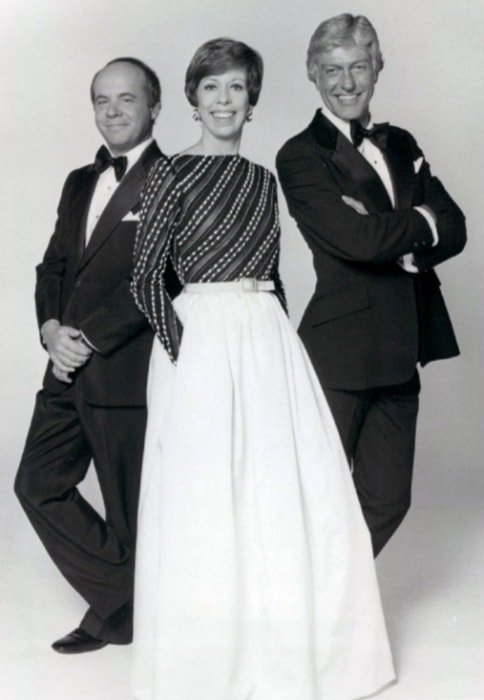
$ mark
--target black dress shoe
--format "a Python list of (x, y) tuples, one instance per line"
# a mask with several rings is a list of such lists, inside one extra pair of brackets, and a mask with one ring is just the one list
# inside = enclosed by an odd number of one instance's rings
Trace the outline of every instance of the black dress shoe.
[(98, 650), (109, 644), (107, 641), (95, 638), (81, 628), (78, 628), (73, 631), (52, 644), (52, 648), (59, 653), (68, 654), (75, 654)]

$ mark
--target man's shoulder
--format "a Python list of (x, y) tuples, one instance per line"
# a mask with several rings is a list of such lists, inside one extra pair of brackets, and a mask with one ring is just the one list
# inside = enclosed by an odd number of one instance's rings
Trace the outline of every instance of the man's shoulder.
[(403, 149), (409, 151), (412, 157), (415, 158), (421, 156), (422, 152), (415, 137), (408, 130), (390, 123), (388, 128), (389, 144), (389, 148), (395, 148), (399, 150)]
[(147, 147), (140, 156), (139, 161), (140, 165), (149, 171), (155, 162), (161, 159), (166, 161), (168, 158), (160, 149), (156, 141), (154, 139)]
[(84, 177), (92, 172), (94, 168), (94, 163), (89, 163), (76, 168), (75, 168), (68, 173), (66, 180), (71, 179), (80, 178)]
[(308, 126), (302, 130), (288, 139), (285, 143), (280, 150), (282, 150), (287, 147), (291, 147), (295, 145), (303, 144), (309, 142), (313, 142), (314, 138), (312, 134), (310, 126)]
[(287, 157), (289, 157), (293, 154), (297, 153), (306, 149), (312, 149), (316, 143), (310, 125), (287, 140), (279, 150), (276, 157), (276, 162), (279, 162)]
[(70, 171), (64, 181), (62, 192), (63, 197), (69, 196), (70, 193), (75, 194), (76, 190), (83, 187), (91, 180), (95, 174), (94, 169), (94, 165), (92, 164), (87, 164)]
[(407, 140), (412, 142), (416, 142), (415, 137), (406, 129), (402, 127), (390, 123), (388, 127), (390, 133), (394, 136), (398, 138), (403, 140)]
[(314, 115), (312, 120), (307, 127), (287, 141), (280, 150), (278, 154), (278, 162), (300, 155), (309, 155), (313, 156), (317, 154), (320, 157), (331, 157), (337, 147), (340, 136), (340, 132), (324, 115), (319, 108)]

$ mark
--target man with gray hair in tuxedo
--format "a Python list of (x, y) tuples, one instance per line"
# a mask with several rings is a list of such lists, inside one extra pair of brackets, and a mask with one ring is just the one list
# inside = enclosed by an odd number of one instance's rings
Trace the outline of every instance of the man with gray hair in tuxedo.
[(307, 54), (307, 72), (323, 102), (308, 127), (288, 141), (277, 154), (277, 171), (291, 213), (312, 252), (318, 282), (298, 328), (329, 402), (352, 468), (355, 486), (371, 533), (375, 556), (399, 526), (410, 505), (420, 381), (416, 364), (458, 355), (458, 348), (434, 267), (462, 251), (466, 241), (465, 217), (432, 171), (413, 135), (394, 125), (373, 123), (370, 104), (383, 63), (377, 32), (367, 18), (344, 13), (320, 23), (311, 38)]

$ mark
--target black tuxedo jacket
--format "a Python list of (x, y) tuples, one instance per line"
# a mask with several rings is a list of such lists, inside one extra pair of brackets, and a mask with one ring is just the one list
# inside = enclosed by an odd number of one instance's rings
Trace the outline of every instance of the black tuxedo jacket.
[[(277, 170), (290, 212), (313, 253), (317, 281), (316, 288), (303, 317), (299, 330), (322, 384), (332, 388), (358, 389), (404, 382), (412, 376), (418, 360), (423, 365), (429, 361), (458, 355), (458, 348), (433, 266), (460, 252), (466, 242), (465, 221), (463, 214), (431, 171), (414, 138), (404, 130), (391, 126), (384, 155), (392, 178), (396, 199), (394, 209), (380, 177), (353, 145), (318, 111), (309, 127), (286, 143), (277, 155)], [(430, 227), (414, 206), (428, 204), (437, 216), (439, 243), (434, 248)], [(402, 270), (396, 261), (406, 253), (413, 253), (421, 274), (412, 275)], [(362, 202), (370, 214), (360, 215), (342, 201), (343, 194)]]
[[(163, 155), (154, 141), (122, 180), (102, 214), (86, 247), (84, 242), (87, 215), (94, 188), (98, 177), (92, 164), (74, 171), (68, 176), (61, 195), (56, 226), (41, 264), (37, 266), (36, 306), (39, 329), (48, 319), (58, 319), (61, 324), (80, 328), (97, 350), (73, 378), (84, 399), (96, 405), (144, 405), (148, 364), (153, 340), (153, 334), (147, 321), (135, 304), (129, 288), (133, 262), (133, 252), (141, 192), (151, 166)], [(57, 380), (52, 373), (50, 362), (44, 377), (44, 388), (54, 393), (64, 391), (68, 385)]]

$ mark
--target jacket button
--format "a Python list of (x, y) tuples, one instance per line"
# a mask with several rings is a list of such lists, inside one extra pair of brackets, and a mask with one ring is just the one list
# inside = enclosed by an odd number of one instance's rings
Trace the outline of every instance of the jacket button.
[(81, 286), (81, 280), (77, 280), (75, 284), (75, 287), (78, 288)]

